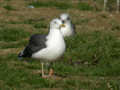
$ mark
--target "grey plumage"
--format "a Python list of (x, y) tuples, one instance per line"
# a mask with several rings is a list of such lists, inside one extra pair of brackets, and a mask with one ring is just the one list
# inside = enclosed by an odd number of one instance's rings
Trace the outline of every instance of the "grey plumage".
[(76, 34), (76, 28), (75, 23), (74, 25), (71, 21), (71, 23), (73, 30), (73, 34)]
[(35, 35), (32, 35), (30, 39), (28, 44), (23, 51), (18, 54), (18, 57), (31, 57), (33, 53), (34, 53), (44, 48), (46, 48), (46, 44), (45, 43), (47, 39), (46, 38), (47, 35), (33, 34)]

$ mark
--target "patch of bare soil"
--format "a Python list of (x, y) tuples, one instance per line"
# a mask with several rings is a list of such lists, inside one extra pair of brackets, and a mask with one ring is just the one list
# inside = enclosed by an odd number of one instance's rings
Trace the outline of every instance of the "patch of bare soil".
[(18, 53), (23, 49), (19, 48), (12, 48), (8, 49), (0, 49), (0, 55), (7, 55), (11, 53)]

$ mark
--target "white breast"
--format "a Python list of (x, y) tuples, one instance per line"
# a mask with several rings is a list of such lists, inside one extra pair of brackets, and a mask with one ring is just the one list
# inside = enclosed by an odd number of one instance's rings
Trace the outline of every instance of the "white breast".
[(61, 28), (61, 33), (62, 31), (63, 36), (72, 36), (73, 34), (73, 28), (69, 25), (64, 26), (66, 27)]
[(65, 50), (65, 44), (63, 36), (62, 36), (60, 31), (56, 30), (53, 32), (49, 35), (48, 34), (48, 39), (46, 43), (47, 47), (41, 50), (36, 53), (35, 53), (31, 56), (34, 58), (43, 59), (47, 61), (51, 61), (55, 60), (61, 56), (62, 56)]

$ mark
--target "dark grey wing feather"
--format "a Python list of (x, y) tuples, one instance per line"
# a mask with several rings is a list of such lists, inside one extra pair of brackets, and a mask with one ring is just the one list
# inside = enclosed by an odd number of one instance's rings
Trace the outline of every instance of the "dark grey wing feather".
[(29, 41), (29, 46), (31, 49), (33, 53), (38, 51), (44, 48), (46, 48), (46, 44), (45, 43), (47, 39), (46, 40), (46, 35), (44, 35), (36, 34), (32, 36)]
[(74, 34), (76, 34), (76, 30), (75, 32), (76, 29), (75, 24), (73, 24), (71, 23), (73, 30)]
[(33, 53), (34, 53), (44, 48), (46, 48), (46, 44), (45, 43), (47, 39), (46, 40), (46, 35), (34, 34), (36, 35), (32, 35), (29, 41), (29, 43), (25, 48), (22, 53), (21, 55), (21, 53), (17, 56), (22, 57), (31, 57)]

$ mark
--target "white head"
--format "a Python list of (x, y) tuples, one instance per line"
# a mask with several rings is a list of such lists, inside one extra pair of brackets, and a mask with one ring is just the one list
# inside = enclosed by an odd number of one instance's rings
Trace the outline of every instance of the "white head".
[(65, 23), (69, 23), (70, 22), (70, 18), (69, 14), (65, 13), (64, 13), (59, 16), (61, 17), (59, 17), (63, 24)]
[(50, 23), (50, 28), (55, 29), (60, 29), (62, 24), (62, 21), (60, 19), (56, 18), (57, 19), (53, 19)]

